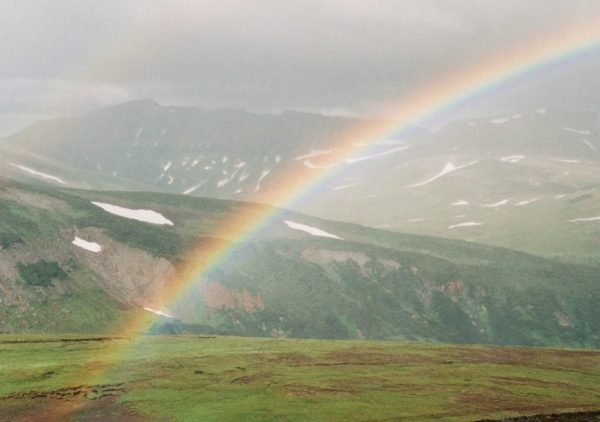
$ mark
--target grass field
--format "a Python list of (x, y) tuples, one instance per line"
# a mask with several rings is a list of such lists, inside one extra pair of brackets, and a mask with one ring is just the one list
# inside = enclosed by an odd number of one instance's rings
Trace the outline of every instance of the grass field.
[(151, 336), (137, 339), (36, 336), (0, 336), (0, 421), (94, 420), (99, 421), (121, 420), (250, 421), (303, 421), (474, 420), (526, 415), (600, 410), (600, 351), (440, 345), (419, 343), (256, 339), (231, 337)]

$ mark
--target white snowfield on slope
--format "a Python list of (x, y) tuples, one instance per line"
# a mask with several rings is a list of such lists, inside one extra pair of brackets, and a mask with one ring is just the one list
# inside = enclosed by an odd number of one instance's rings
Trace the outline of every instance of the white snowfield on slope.
[(290, 228), (296, 230), (303, 231), (310, 234), (314, 236), (326, 237), (331, 238), (342, 240), (341, 238), (335, 235), (314, 227), (299, 223), (287, 220), (284, 220), (284, 223)]
[(80, 248), (90, 252), (97, 253), (101, 252), (103, 247), (99, 244), (94, 242), (90, 242), (76, 236), (75, 236), (73, 242), (72, 240), (72, 244)]
[(90, 201), (91, 203), (107, 212), (121, 217), (152, 224), (163, 225), (175, 225), (172, 221), (166, 218), (161, 214), (153, 210), (137, 209), (130, 209), (106, 203)]

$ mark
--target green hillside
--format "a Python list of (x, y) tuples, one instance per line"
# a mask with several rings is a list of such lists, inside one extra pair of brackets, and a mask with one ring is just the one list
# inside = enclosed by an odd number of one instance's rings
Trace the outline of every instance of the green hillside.
[(405, 151), (362, 162), (344, 169), (308, 202), (301, 204), (300, 210), (310, 214), (403, 232), (466, 240), (511, 248), (548, 257), (597, 265), (600, 261), (599, 250), (600, 226), (594, 218), (600, 216), (600, 145), (597, 113), (549, 111), (524, 110), (518, 113), (453, 122), (426, 138), (418, 141), (408, 140), (412, 146)]
[(338, 141), (366, 126), (393, 128), (394, 124), (287, 111), (278, 115), (254, 114), (239, 110), (207, 111), (191, 107), (165, 107), (147, 99), (101, 109), (81, 116), (40, 122), (0, 140), (0, 176), (27, 181), (45, 181), (59, 186), (111, 190), (155, 191), (256, 202), (273, 201), (272, 190), (278, 188), (283, 175), (311, 179), (338, 155), (345, 159), (312, 190), (310, 199), (296, 204), (296, 211), (311, 215), (401, 232), (464, 240), (509, 248), (554, 259), (597, 266), (600, 262), (600, 149), (598, 113), (583, 110), (567, 111), (556, 108), (515, 110), (514, 112), (452, 122), (434, 132), (416, 128), (396, 133), (372, 134), (376, 139), (366, 139), (341, 146)]
[[(586, 347), (600, 345), (600, 311), (597, 306), (599, 295), (597, 270), (582, 265), (566, 264), (514, 251), (459, 241), (390, 232), (361, 226), (323, 220), (282, 210), (260, 234), (235, 248), (222, 265), (189, 290), (183, 299), (164, 312), (174, 318), (160, 317), (153, 328), (153, 332), (197, 332), (276, 337), (402, 339), (454, 342)], [(152, 308), (151, 296), (176, 274), (187, 251), (214, 235), (214, 227), (251, 206), (260, 211), (261, 205), (165, 194), (80, 191), (27, 185), (3, 179), (0, 190), (2, 244), (0, 330), (7, 332), (108, 332), (122, 319), (147, 307)], [(151, 209), (172, 221), (174, 225), (157, 225), (125, 218), (104, 211), (90, 201), (113, 204), (130, 209)], [(321, 237), (287, 226), (286, 221), (325, 231), (342, 239)], [(94, 253), (71, 244), (75, 236), (103, 247), (102, 252)]]

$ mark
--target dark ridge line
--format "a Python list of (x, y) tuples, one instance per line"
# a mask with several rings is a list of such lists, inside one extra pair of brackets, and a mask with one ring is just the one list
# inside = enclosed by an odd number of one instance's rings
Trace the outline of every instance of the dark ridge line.
[(116, 340), (129, 339), (131, 338), (127, 337), (90, 337), (88, 338), (71, 338), (49, 339), (42, 339), (20, 340), (0, 340), (0, 344), (22, 344), (45, 343), (50, 343), (73, 342), (96, 342)]
[(596, 422), (600, 421), (600, 411), (585, 411), (583, 412), (576, 412), (543, 414), (528, 416), (522, 416), (499, 419), (482, 419), (475, 422)]

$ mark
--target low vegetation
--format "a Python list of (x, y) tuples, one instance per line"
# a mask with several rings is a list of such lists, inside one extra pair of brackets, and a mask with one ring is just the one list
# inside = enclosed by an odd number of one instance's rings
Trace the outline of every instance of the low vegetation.
[(57, 262), (47, 262), (42, 260), (35, 263), (29, 264), (17, 263), (17, 267), (20, 275), (24, 282), (30, 285), (45, 287), (50, 285), (53, 279), (63, 279), (67, 278), (67, 273), (59, 266)]
[[(163, 318), (152, 330), (159, 333), (195, 333), (237, 335), (261, 337), (387, 339), (442, 342), (565, 347), (600, 347), (600, 295), (597, 269), (583, 265), (563, 263), (507, 249), (454, 240), (399, 233), (319, 219), (281, 210), (260, 233), (231, 250), (193, 292), (166, 311), (177, 318)], [(131, 311), (140, 308), (150, 273), (143, 270), (179, 264), (183, 259), (195, 259), (186, 253), (201, 240), (223, 235), (214, 228), (233, 220), (241, 208), (249, 207), (260, 215), (272, 212), (260, 206), (221, 200), (142, 192), (97, 192), (36, 186), (0, 179), (0, 230), (18, 237), (22, 242), (0, 250), (8, 271), (0, 275), (0, 283), (7, 287), (0, 313), (0, 332), (107, 332)], [(157, 226), (112, 215), (89, 202), (95, 200), (134, 209), (151, 209), (173, 220), (175, 226)], [(283, 221), (290, 220), (335, 234), (344, 240), (318, 237), (289, 228)], [(96, 255), (70, 244), (77, 234), (106, 248)], [(115, 265), (122, 269), (129, 262), (144, 263), (115, 273)]]
[(415, 420), (464, 421), (527, 415), (600, 410), (600, 351), (437, 345), (397, 342), (286, 340), (201, 336), (153, 336), (136, 338), (4, 336), (0, 338), (0, 416), (0, 420), (58, 417), (85, 420), (99, 414), (110, 415), (121, 421), (155, 420), (250, 421), (314, 421)]

